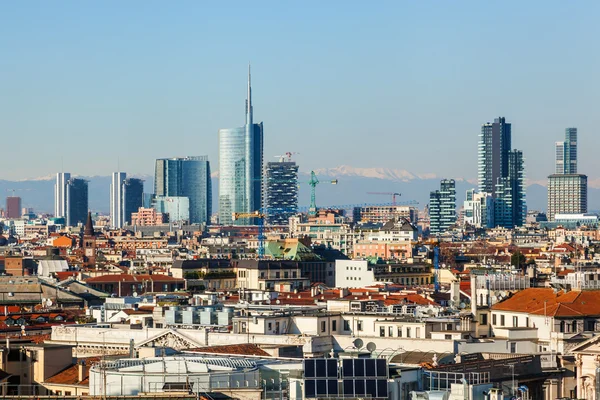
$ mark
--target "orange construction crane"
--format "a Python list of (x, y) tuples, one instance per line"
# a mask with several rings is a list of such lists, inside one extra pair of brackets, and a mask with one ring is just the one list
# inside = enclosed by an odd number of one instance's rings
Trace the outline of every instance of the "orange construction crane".
[(374, 195), (383, 195), (392, 196), (392, 205), (395, 206), (396, 206), (396, 196), (401, 196), (401, 194), (396, 192), (367, 192), (367, 194)]

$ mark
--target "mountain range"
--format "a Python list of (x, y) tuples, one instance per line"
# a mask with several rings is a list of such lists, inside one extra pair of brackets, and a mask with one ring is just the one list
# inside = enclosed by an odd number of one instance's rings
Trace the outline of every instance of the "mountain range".
[[(316, 189), (316, 198), (317, 206), (354, 205), (391, 203), (393, 196), (385, 194), (368, 194), (369, 192), (382, 193), (402, 193), (396, 200), (399, 205), (405, 202), (418, 202), (417, 207), (422, 208), (429, 202), (429, 192), (439, 188), (439, 177), (432, 173), (418, 174), (404, 170), (383, 168), (359, 168), (344, 165), (332, 168), (314, 170), (321, 182)], [(8, 196), (13, 194), (22, 198), (23, 207), (31, 207), (37, 212), (52, 212), (54, 207), (54, 175), (39, 178), (14, 181), (0, 180), (0, 192)], [(107, 214), (109, 206), (109, 196), (110, 176), (84, 177), (89, 183), (89, 206), (91, 210)], [(527, 207), (532, 210), (546, 210), (547, 188), (539, 183), (532, 183), (527, 188)], [(308, 206), (310, 202), (310, 186), (306, 184), (310, 178), (308, 173), (299, 173), (299, 205)], [(461, 206), (464, 200), (466, 190), (476, 186), (473, 180), (456, 179), (457, 207)], [(588, 202), (590, 210), (600, 210), (600, 189), (590, 187), (588, 191)], [(218, 172), (213, 174), (213, 212), (218, 210)], [(153, 177), (149, 175), (133, 175), (144, 180), (144, 188), (147, 193), (153, 192)], [(338, 184), (331, 184), (332, 179), (337, 179)]]

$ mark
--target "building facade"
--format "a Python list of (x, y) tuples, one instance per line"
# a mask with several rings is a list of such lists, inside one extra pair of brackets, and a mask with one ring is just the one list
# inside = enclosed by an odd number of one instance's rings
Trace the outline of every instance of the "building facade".
[(418, 220), (418, 211), (415, 207), (409, 206), (392, 205), (390, 206), (375, 206), (355, 207), (353, 210), (353, 222), (383, 224), (392, 219), (398, 219), (403, 218), (407, 219), (412, 223), (416, 223)]
[(587, 176), (580, 174), (553, 174), (548, 177), (548, 205), (547, 216), (549, 221), (555, 221), (555, 214), (582, 214), (587, 213)]
[(16, 219), (21, 218), (22, 214), (21, 213), (22, 209), (21, 208), (21, 198), (16, 196), (8, 196), (6, 199), (6, 212), (5, 217), (9, 219)]
[(111, 174), (110, 197), (110, 216), (111, 226), (114, 228), (121, 228), (125, 224), (124, 220), (123, 209), (123, 202), (124, 198), (123, 191), (123, 183), (126, 178), (126, 172), (115, 172)]
[(55, 193), (55, 202), (54, 217), (60, 218), (61, 217), (66, 217), (67, 213), (66, 202), (67, 194), (66, 196), (67, 186), (67, 182), (71, 179), (70, 173), (61, 172), (56, 174)]
[(471, 225), (477, 228), (494, 228), (494, 199), (490, 193), (480, 193), (473, 189), (469, 189), (466, 193), (466, 199), (463, 206), (464, 210), (464, 223)]
[(264, 208), (266, 216), (266, 222), (271, 225), (288, 225), (290, 217), (296, 214), (298, 206), (298, 166), (295, 162), (282, 159), (278, 162), (270, 162), (266, 164), (265, 171), (265, 175)]
[(155, 172), (155, 195), (166, 197), (187, 197), (189, 200), (189, 223), (209, 224), (212, 211), (212, 192), (211, 171), (209, 162), (207, 156), (200, 156), (198, 157), (192, 157), (165, 159), (160, 159), (156, 160)]
[(555, 149), (555, 155), (556, 159), (555, 168), (555, 174), (577, 174), (577, 128), (565, 128), (565, 140), (561, 142), (556, 142)]
[(132, 213), (136, 212), (143, 204), (143, 180), (135, 178), (127, 178), (125, 172), (116, 172), (112, 174), (110, 190), (110, 218), (112, 227), (117, 228), (121, 228), (126, 225), (131, 223), (131, 219)]
[(440, 182), (440, 190), (437, 190), (430, 193), (429, 214), (430, 212), (430, 234), (439, 234), (444, 232), (456, 223), (456, 196), (455, 181), (452, 179), (445, 179)]
[(153, 206), (157, 213), (168, 214), (170, 222), (190, 221), (191, 215), (191, 205), (188, 197), (176, 196), (157, 196), (154, 200)]
[(79, 224), (83, 224), (86, 222), (88, 213), (88, 183), (86, 180), (77, 178), (72, 178), (67, 181), (66, 188), (66, 209), (65, 222), (67, 226), (76, 226)]
[(233, 213), (250, 213), (258, 210), (262, 205), (263, 141), (263, 123), (254, 124), (251, 91), (250, 72), (248, 78), (246, 109), (246, 121), (243, 127), (219, 130), (219, 222), (224, 225), (239, 224), (252, 224), (256, 221), (248, 219), (233, 220)]
[(136, 226), (154, 226), (163, 224), (166, 221), (162, 213), (158, 213), (154, 208), (148, 208), (140, 207), (136, 212), (132, 213), (131, 220), (131, 225)]

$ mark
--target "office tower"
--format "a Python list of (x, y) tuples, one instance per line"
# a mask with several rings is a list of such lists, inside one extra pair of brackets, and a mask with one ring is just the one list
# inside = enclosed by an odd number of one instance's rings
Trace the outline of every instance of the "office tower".
[(124, 225), (123, 204), (124, 197), (123, 194), (123, 183), (126, 178), (126, 172), (114, 172), (111, 177), (110, 192), (110, 211), (109, 209), (111, 225), (114, 228), (120, 228)]
[(143, 180), (134, 178), (127, 178), (126, 173), (122, 172), (116, 172), (112, 174), (110, 189), (110, 214), (111, 226), (115, 228), (121, 228), (131, 222), (131, 214), (137, 211), (143, 204)]
[(266, 165), (264, 178), (265, 182), (264, 201), (264, 207), (267, 218), (266, 223), (273, 225), (288, 225), (290, 217), (297, 213), (298, 201), (298, 165), (293, 161), (281, 158), (279, 162), (268, 162)]
[(556, 143), (555, 150), (556, 159), (555, 174), (548, 176), (548, 205), (547, 216), (549, 221), (554, 221), (556, 214), (581, 214), (587, 212), (587, 176), (582, 174), (577, 174), (577, 128), (565, 128), (565, 141)]
[(430, 234), (439, 234), (447, 231), (450, 227), (456, 223), (456, 198), (455, 181), (452, 179), (445, 179), (440, 182), (440, 190), (437, 190), (430, 193), (429, 213), (430, 217)]
[(66, 217), (67, 212), (66, 205), (66, 197), (67, 183), (71, 177), (69, 173), (57, 173), (55, 187), (55, 207), (54, 216), (58, 218), (59, 217)]
[[(258, 211), (262, 205), (263, 123), (255, 124), (253, 120), (253, 108), (252, 104), (250, 70), (248, 76), (246, 108), (246, 121), (243, 127), (219, 130), (219, 220), (224, 226), (234, 223), (232, 213), (247, 213)], [(257, 221), (241, 219), (234, 222), (238, 224), (253, 224)]]
[(155, 196), (153, 207), (157, 213), (168, 214), (169, 222), (175, 222), (190, 221), (190, 213), (191, 205), (188, 197), (166, 196)]
[(587, 176), (582, 174), (553, 174), (548, 177), (548, 202), (547, 217), (549, 221), (555, 221), (555, 214), (580, 214), (587, 213)]
[(76, 226), (80, 223), (85, 224), (87, 220), (88, 212), (88, 183), (86, 180), (77, 178), (70, 178), (66, 184), (66, 209), (65, 222), (67, 226)]
[(21, 218), (22, 214), (21, 213), (21, 198), (14, 196), (10, 196), (6, 198), (6, 210), (5, 217), (9, 219), (16, 219)]
[(480, 193), (473, 189), (469, 189), (466, 193), (466, 199), (463, 204), (464, 212), (464, 223), (479, 228), (494, 228), (494, 199), (490, 193)]
[(479, 136), (478, 157), (478, 180), (479, 192), (491, 193), (494, 194), (496, 184), (499, 178), (504, 177), (508, 175), (508, 153), (511, 148), (511, 124), (506, 122), (504, 117), (500, 117), (495, 119), (493, 123), (487, 123), (482, 125), (481, 132)]
[(212, 190), (210, 165), (207, 156), (190, 157), (181, 158), (161, 159), (156, 160), (155, 171), (155, 196), (159, 197), (187, 197), (189, 200), (189, 215), (188, 222), (195, 224), (209, 224), (212, 211)]

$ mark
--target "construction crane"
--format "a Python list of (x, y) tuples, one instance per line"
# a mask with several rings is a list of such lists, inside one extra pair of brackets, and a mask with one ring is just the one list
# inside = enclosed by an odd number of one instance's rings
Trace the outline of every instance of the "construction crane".
[[(313, 217), (317, 215), (316, 196), (316, 187), (320, 182), (317, 177), (314, 171), (311, 171), (311, 178), (308, 183), (309, 186), (311, 186), (311, 200), (309, 210), (309, 216), (313, 216)], [(339, 180), (335, 179), (330, 181), (331, 184), (336, 185), (337, 185), (338, 181)]]
[(264, 226), (264, 222), (266, 215), (261, 211), (256, 211), (249, 213), (232, 213), (232, 218), (234, 221), (240, 219), (258, 219), (258, 259), (263, 259), (265, 252), (265, 245)]
[(401, 196), (401, 194), (396, 192), (367, 192), (367, 194), (374, 195), (383, 195), (392, 196), (392, 205), (395, 206), (396, 206), (396, 198), (397, 196)]

